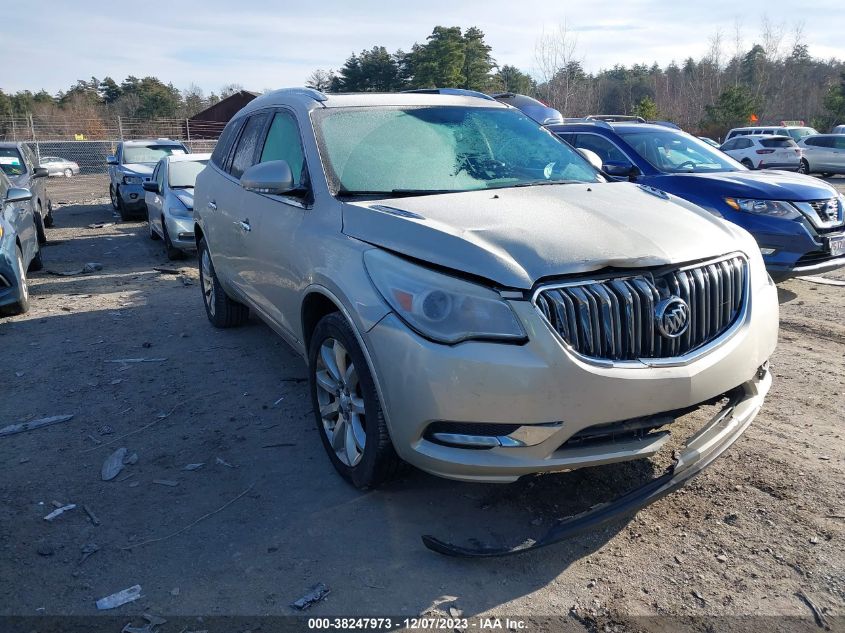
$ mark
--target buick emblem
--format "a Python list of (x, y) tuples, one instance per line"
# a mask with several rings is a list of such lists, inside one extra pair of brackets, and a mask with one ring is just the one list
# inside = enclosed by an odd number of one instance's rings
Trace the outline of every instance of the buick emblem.
[(676, 296), (672, 296), (658, 303), (655, 310), (655, 318), (657, 327), (659, 331), (664, 337), (672, 339), (679, 337), (684, 334), (689, 325), (689, 317), (690, 313), (688, 304), (682, 299)]

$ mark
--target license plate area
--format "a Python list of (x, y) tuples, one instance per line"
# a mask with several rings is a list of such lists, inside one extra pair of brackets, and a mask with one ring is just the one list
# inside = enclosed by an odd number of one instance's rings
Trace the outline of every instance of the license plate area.
[(833, 257), (845, 255), (845, 234), (832, 237), (830, 237), (828, 242), (831, 255)]

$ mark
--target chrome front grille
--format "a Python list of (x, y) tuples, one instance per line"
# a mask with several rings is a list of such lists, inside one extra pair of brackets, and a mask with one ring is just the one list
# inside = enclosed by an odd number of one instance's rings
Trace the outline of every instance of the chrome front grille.
[[(668, 359), (683, 356), (719, 338), (736, 323), (748, 300), (748, 261), (739, 254), (688, 266), (643, 271), (635, 274), (544, 286), (534, 294), (534, 303), (553, 329), (575, 352), (587, 358), (608, 361), (634, 361), (640, 359)], [(674, 338), (667, 336), (658, 325), (657, 311), (671, 300), (677, 306), (677, 298), (688, 306), (685, 331)]]

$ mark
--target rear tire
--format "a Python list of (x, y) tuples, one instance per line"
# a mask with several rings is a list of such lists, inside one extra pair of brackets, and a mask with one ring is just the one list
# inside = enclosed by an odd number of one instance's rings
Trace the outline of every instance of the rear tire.
[(751, 170), (755, 169), (754, 168), (753, 164), (749, 159), (745, 158), (740, 161), (742, 165)]
[(72, 169), (68, 168), (66, 169), (65, 169), (63, 173), (66, 178), (70, 178), (74, 175)]
[(801, 159), (798, 170), (799, 173), (804, 174), (808, 174), (810, 173), (809, 169), (809, 165), (806, 159)]
[(29, 271), (39, 271), (43, 269), (42, 251), (39, 245), (39, 248), (36, 254), (32, 260), (29, 265)]
[(240, 326), (248, 320), (249, 310), (246, 306), (230, 298), (225, 291), (216, 276), (207, 243), (204, 238), (199, 243), (198, 252), (200, 276), (200, 287), (202, 291), (204, 304), (209, 321), (217, 328), (227, 328)]
[(38, 206), (38, 210), (34, 218), (36, 227), (37, 241), (40, 246), (46, 244), (47, 241), (45, 229), (45, 221), (43, 214), (42, 206), (39, 201)]
[(341, 476), (359, 489), (373, 488), (395, 477), (402, 464), (392, 444), (381, 405), (367, 361), (351, 326), (341, 314), (336, 312), (323, 317), (316, 326), (309, 345), (309, 384), (317, 428), (330, 461)]

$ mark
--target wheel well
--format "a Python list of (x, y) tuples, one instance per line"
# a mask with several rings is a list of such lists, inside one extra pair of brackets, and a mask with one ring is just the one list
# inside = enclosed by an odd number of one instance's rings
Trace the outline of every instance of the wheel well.
[(302, 327), (303, 337), (306, 353), (309, 348), (311, 337), (318, 322), (325, 316), (334, 312), (338, 312), (339, 308), (334, 302), (325, 295), (318, 292), (313, 292), (305, 297), (302, 308)]
[(199, 244), (203, 237), (203, 232), (199, 224), (195, 223), (194, 227), (195, 241), (198, 250), (199, 248)]

